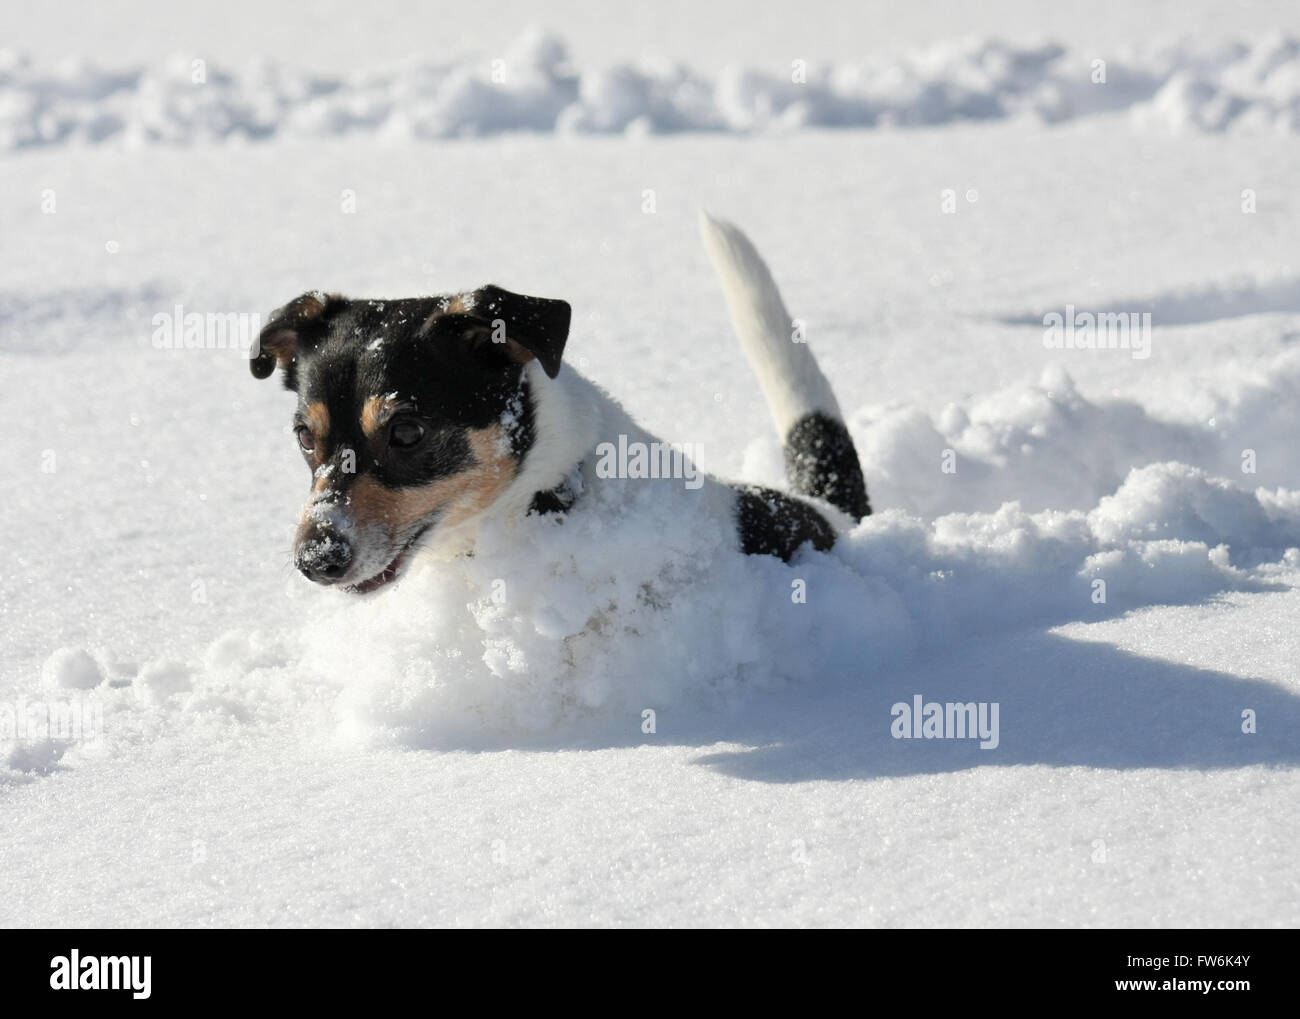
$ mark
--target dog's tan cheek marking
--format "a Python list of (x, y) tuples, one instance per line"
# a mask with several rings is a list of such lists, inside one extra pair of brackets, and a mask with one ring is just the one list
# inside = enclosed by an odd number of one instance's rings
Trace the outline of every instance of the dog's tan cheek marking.
[(359, 528), (382, 527), (391, 535), (400, 534), (417, 521), (436, 510), (445, 500), (442, 487), (448, 479), (441, 479), (433, 484), (412, 488), (390, 489), (366, 475), (357, 479), (348, 493), (347, 510)]
[(467, 435), (475, 463), (466, 469), (423, 486), (391, 490), (368, 477), (359, 477), (350, 490), (349, 503), (350, 515), (359, 527), (382, 525), (393, 535), (401, 534), (438, 509), (446, 507), (446, 515), (438, 522), (442, 526), (451, 526), (461, 522), (491, 505), (513, 481), (519, 466), (519, 460), (512, 455), (499, 427), (495, 426), (487, 429), (469, 431)]
[(472, 468), (448, 480), (461, 482), (461, 490), (444, 522), (449, 525), (454, 525), (485, 509), (497, 500), (514, 479), (520, 465), (519, 459), (511, 453), (509, 443), (498, 425), (479, 430), (471, 430), (468, 434), (469, 443), (476, 462)]

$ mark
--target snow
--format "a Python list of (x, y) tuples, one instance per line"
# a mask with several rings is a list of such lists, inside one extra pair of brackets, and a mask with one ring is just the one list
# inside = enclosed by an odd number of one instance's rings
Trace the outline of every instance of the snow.
[[(1295, 261), (1295, 46), (1267, 32), (1241, 44), (1207, 34), (1110, 61), (1102, 104), (1076, 44), (930, 40), (868, 60), (836, 55), (801, 112), (772, 67), (687, 71), (622, 59), (567, 69), (555, 35), (527, 36), (510, 102), (496, 102), (470, 57), (436, 56), (363, 75), (297, 72), (287, 58), (250, 77), (214, 60), (197, 98), (180, 63), (142, 62), (123, 72), (13, 60), (3, 66), (6, 220), (0, 314), (8, 567), (0, 575), (0, 791), (0, 923), (78, 925), (1294, 925), (1300, 921), (1297, 618), (1300, 607), (1300, 268)], [(568, 521), (488, 534), (474, 558), (414, 564), (402, 582), (359, 600), (310, 586), (292, 571), (289, 541), (311, 478), (294, 450), (290, 395), (250, 376), (243, 350), (151, 345), (152, 315), (184, 309), (262, 315), (311, 288), (376, 298), (461, 292), (487, 281), (574, 304), (568, 364), (609, 389), (638, 421), (718, 475), (770, 484), (781, 480), (781, 453), (695, 233), (700, 206), (741, 223), (767, 259), (846, 413), (877, 512), (825, 555), (808, 552), (791, 564), (727, 554), (708, 515), (680, 516), (682, 480), (630, 483)], [(893, 704), (925, 701), (998, 704), (1000, 742), (890, 738)], [(1045, 314), (1151, 312), (1150, 354), (1045, 345)], [(75, 741), (2, 730), (27, 705), (84, 707), (103, 723)]]
[(42, 684), (45, 688), (54, 690), (69, 689), (94, 689), (104, 681), (104, 675), (99, 664), (91, 654), (83, 649), (63, 648), (54, 652), (46, 662), (42, 671)]
[(1049, 123), (1123, 109), (1145, 130), (1226, 132), (1232, 130), (1300, 132), (1300, 40), (1279, 31), (1226, 41), (1123, 44), (1104, 57), (1051, 43), (1018, 45), (991, 38), (970, 37), (905, 52), (820, 64), (795, 56), (781, 72), (730, 63), (713, 76), (659, 58), (609, 66), (575, 67), (563, 39), (531, 28), (492, 58), (481, 53), (352, 70), (347, 76), (324, 76), (261, 57), (228, 68), (197, 55), (174, 54), (152, 65), (106, 69), (85, 61), (66, 61), (51, 70), (17, 50), (0, 51), (0, 150), (77, 143), (188, 144), (203, 140), (377, 135), (387, 140), (464, 137), (516, 131), (631, 134), (689, 131), (785, 131), (812, 125), (842, 127), (911, 126), (1028, 115)]

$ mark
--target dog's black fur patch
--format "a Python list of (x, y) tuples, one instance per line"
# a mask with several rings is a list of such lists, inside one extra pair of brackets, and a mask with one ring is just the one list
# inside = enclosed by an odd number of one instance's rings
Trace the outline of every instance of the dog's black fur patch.
[(787, 477), (792, 488), (797, 492), (825, 500), (856, 519), (862, 519), (872, 513), (865, 482), (856, 450), (844, 423), (815, 411), (799, 419), (791, 428), (785, 439), (784, 456)]
[[(535, 440), (534, 409), (520, 357), (537, 356), (550, 376), (558, 372), (570, 315), (567, 303), (513, 294), (489, 285), (471, 295), (385, 300), (355, 300), (308, 291), (275, 313), (262, 333), (260, 351), (249, 366), (256, 377), (267, 377), (279, 363), (285, 387), (298, 393), (300, 417), (311, 403), (326, 407), (331, 425), (327, 448), (319, 451), (321, 461), (328, 462), (333, 450), (345, 446), (357, 450), (356, 474), (368, 474), (390, 489), (417, 486), (464, 468), (471, 458), (466, 431), (502, 423), (513, 455), (521, 465)], [(426, 427), (427, 438), (414, 454), (385, 457), (382, 442), (366, 438), (358, 417), (366, 399), (396, 392)]]
[(770, 554), (788, 561), (797, 549), (810, 541), (814, 549), (825, 552), (834, 544), (836, 533), (826, 519), (811, 506), (776, 490), (755, 486), (734, 486), (737, 492), (736, 519), (742, 550), (745, 554)]
[[(436, 306), (435, 300), (417, 300), (349, 302), (331, 316), (326, 334), (309, 348), (300, 348), (295, 360), (295, 379), (301, 407), (318, 402), (328, 407), (331, 422), (330, 447), (348, 446), (358, 451), (357, 474), (369, 474), (388, 488), (419, 486), (466, 468), (471, 459), (466, 431), (497, 424), (520, 387), (521, 366), (493, 356), (497, 351), (463, 338), (457, 315), (435, 319), (431, 329), (420, 329)], [(427, 429), (427, 437), (416, 452), (395, 456), (385, 456), (384, 442), (367, 438), (361, 430), (359, 412), (366, 398), (399, 391)]]
[(528, 513), (538, 515), (564, 515), (570, 510), (577, 499), (579, 492), (567, 479), (552, 489), (537, 492), (532, 499)]
[(530, 504), (528, 513), (536, 515), (565, 514), (571, 507), (574, 500), (571, 490), (559, 487), (555, 489), (536, 492)]

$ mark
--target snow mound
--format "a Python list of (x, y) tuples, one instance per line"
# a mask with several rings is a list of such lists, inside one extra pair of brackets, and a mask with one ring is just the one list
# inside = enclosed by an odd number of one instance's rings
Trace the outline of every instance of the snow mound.
[[(901, 509), (928, 520), (951, 512), (994, 511), (1012, 499), (1028, 510), (1090, 510), (1124, 483), (1133, 467), (1169, 462), (1191, 464), (1250, 491), (1281, 489), (1300, 475), (1300, 452), (1292, 438), (1300, 431), (1300, 350), (1292, 350), (1255, 362), (1224, 362), (1214, 383), (1171, 392), (1168, 404), (1178, 417), (1165, 417), (1132, 397), (1093, 399), (1080, 392), (1070, 374), (1057, 364), (1046, 369), (1037, 381), (1016, 383), (931, 414), (908, 403), (863, 406), (848, 419), (875, 506)], [(784, 469), (780, 444), (765, 435), (750, 442), (745, 451), (744, 474), (765, 484), (782, 485)]]
[[(926, 654), (1003, 632), (1099, 621), (1148, 606), (1197, 603), (1226, 592), (1280, 589), (1300, 566), (1300, 493), (1283, 486), (1300, 471), (1293, 437), (1300, 428), (1300, 351), (1290, 350), (1268, 360), (1224, 369), (1181, 422), (1161, 419), (1136, 402), (1085, 398), (1062, 368), (930, 415), (912, 406), (862, 408), (849, 419), (880, 512), (844, 535), (828, 555), (807, 551), (791, 564), (729, 551), (724, 520), (683, 518), (649, 481), (629, 495), (634, 512), (601, 488), (587, 494), (584, 510), (562, 520), (529, 518), (512, 530), (487, 529), (475, 554), (446, 563), (416, 561), (401, 583), (360, 599), (292, 581), (274, 618), (302, 621), (272, 633), (258, 627), (228, 631), (196, 655), (176, 646), (141, 666), (123, 667), (112, 648), (60, 648), (46, 662), (40, 688), (48, 698), (92, 691), (105, 706), (109, 739), (133, 739), (167, 726), (273, 725), (300, 716), (303, 730), (349, 743), (472, 748), (634, 740), (662, 712), (694, 713), (795, 684), (851, 683), (902, 668)], [(779, 484), (780, 450), (773, 439), (762, 439), (747, 451), (745, 476)], [(65, 766), (77, 758), (9, 756), (11, 772)]]
[[(271, 725), (298, 716), (304, 729), (343, 744), (472, 749), (539, 746), (558, 739), (601, 745), (632, 742), (663, 713), (725, 708), (758, 692), (862, 682), (905, 667), (907, 662), (997, 632), (1106, 619), (1147, 605), (1195, 603), (1224, 592), (1282, 589), (1300, 566), (1300, 492), (1247, 492), (1183, 464), (1162, 462), (1135, 470), (1092, 510), (1028, 512), (1012, 501), (989, 513), (952, 513), (929, 522), (896, 509), (865, 519), (828, 554), (807, 551), (789, 565), (769, 557), (746, 557), (722, 547), (719, 532), (676, 529), (674, 519), (589, 517), (564, 521), (530, 518), (514, 531), (489, 530), (475, 555), (447, 563), (417, 562), (401, 583), (360, 600), (295, 584), (289, 606), (301, 627), (273, 635), (261, 630), (227, 632), (192, 665), (167, 659), (145, 665), (133, 682), (101, 685), (110, 738), (130, 739), (171, 726)], [(58, 685), (82, 685), (88, 656), (65, 650), (58, 655)], [(32, 768), (41, 763), (11, 758), (11, 768)]]
[(786, 130), (809, 126), (851, 127), (908, 126), (1029, 115), (1050, 122), (1127, 109), (1141, 127), (1215, 132), (1236, 129), (1300, 131), (1300, 42), (1285, 35), (1211, 44), (1165, 44), (1107, 54), (1081, 53), (1056, 44), (1013, 46), (994, 39), (964, 39), (898, 55), (825, 66), (807, 65), (797, 58), (781, 71), (731, 66), (712, 79), (679, 64), (651, 61), (608, 68), (573, 67), (563, 41), (534, 29), (497, 54), (458, 56), (369, 69), (335, 77), (310, 75), (264, 59), (238, 68), (220, 68), (180, 53), (156, 65), (107, 71), (81, 59), (41, 68), (15, 51), (0, 51), (0, 149), (119, 140), (132, 144), (370, 133), (398, 138), (441, 138), (518, 131), (569, 133)]
[(88, 651), (78, 648), (62, 648), (55, 651), (47, 660), (42, 669), (42, 687), (53, 691), (94, 689), (104, 680), (103, 672), (98, 662)]
[[(563, 519), (529, 518), (512, 530), (488, 528), (474, 556), (447, 562), (415, 562), (401, 583), (361, 599), (293, 582), (275, 616), (303, 621), (273, 633), (257, 628), (228, 631), (196, 656), (175, 648), (140, 667), (119, 668), (113, 649), (60, 648), (45, 664), (41, 686), (47, 698), (92, 691), (105, 706), (109, 739), (133, 739), (169, 726), (273, 725), (300, 716), (304, 730), (349, 743), (472, 748), (634, 740), (661, 713), (715, 709), (792, 684), (850, 683), (904, 667), (918, 657), (996, 633), (1102, 620), (1146, 606), (1195, 603), (1228, 592), (1279, 589), (1300, 565), (1300, 493), (1281, 486), (1300, 471), (1292, 437), (1300, 425), (1300, 351), (1286, 351), (1269, 361), (1225, 371), (1183, 422), (1162, 420), (1134, 402), (1085, 398), (1062, 368), (930, 416), (910, 406), (860, 409), (850, 420), (879, 512), (845, 534), (828, 555), (807, 551), (791, 564), (729, 551), (724, 520), (682, 518), (648, 481), (631, 495), (633, 511), (600, 488), (587, 494), (586, 510)], [(745, 475), (779, 483), (779, 448), (768, 438), (748, 450)], [(11, 774), (66, 766), (77, 758), (58, 747), (45, 756), (8, 755)], [(945, 452), (952, 452), (953, 473), (940, 469)]]

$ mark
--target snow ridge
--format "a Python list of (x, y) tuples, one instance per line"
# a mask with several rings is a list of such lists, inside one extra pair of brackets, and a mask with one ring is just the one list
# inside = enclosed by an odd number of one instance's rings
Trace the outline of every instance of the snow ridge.
[(957, 40), (898, 55), (820, 66), (795, 58), (784, 68), (725, 67), (715, 78), (667, 61), (601, 68), (573, 68), (562, 39), (532, 29), (498, 55), (468, 55), (372, 68), (334, 77), (308, 74), (263, 59), (235, 69), (214, 66), (181, 53), (149, 66), (105, 70), (80, 59), (40, 68), (15, 51), (0, 51), (0, 150), (116, 140), (130, 145), (366, 133), (389, 137), (431, 139), (516, 132), (590, 133), (712, 131), (744, 134), (815, 126), (849, 128), (927, 125), (1028, 115), (1049, 123), (1126, 109), (1137, 126), (1174, 131), (1270, 130), (1300, 132), (1300, 40), (1277, 33), (1246, 41), (1164, 43), (1100, 54), (1077, 52), (1055, 43), (1020, 47), (989, 38)]

